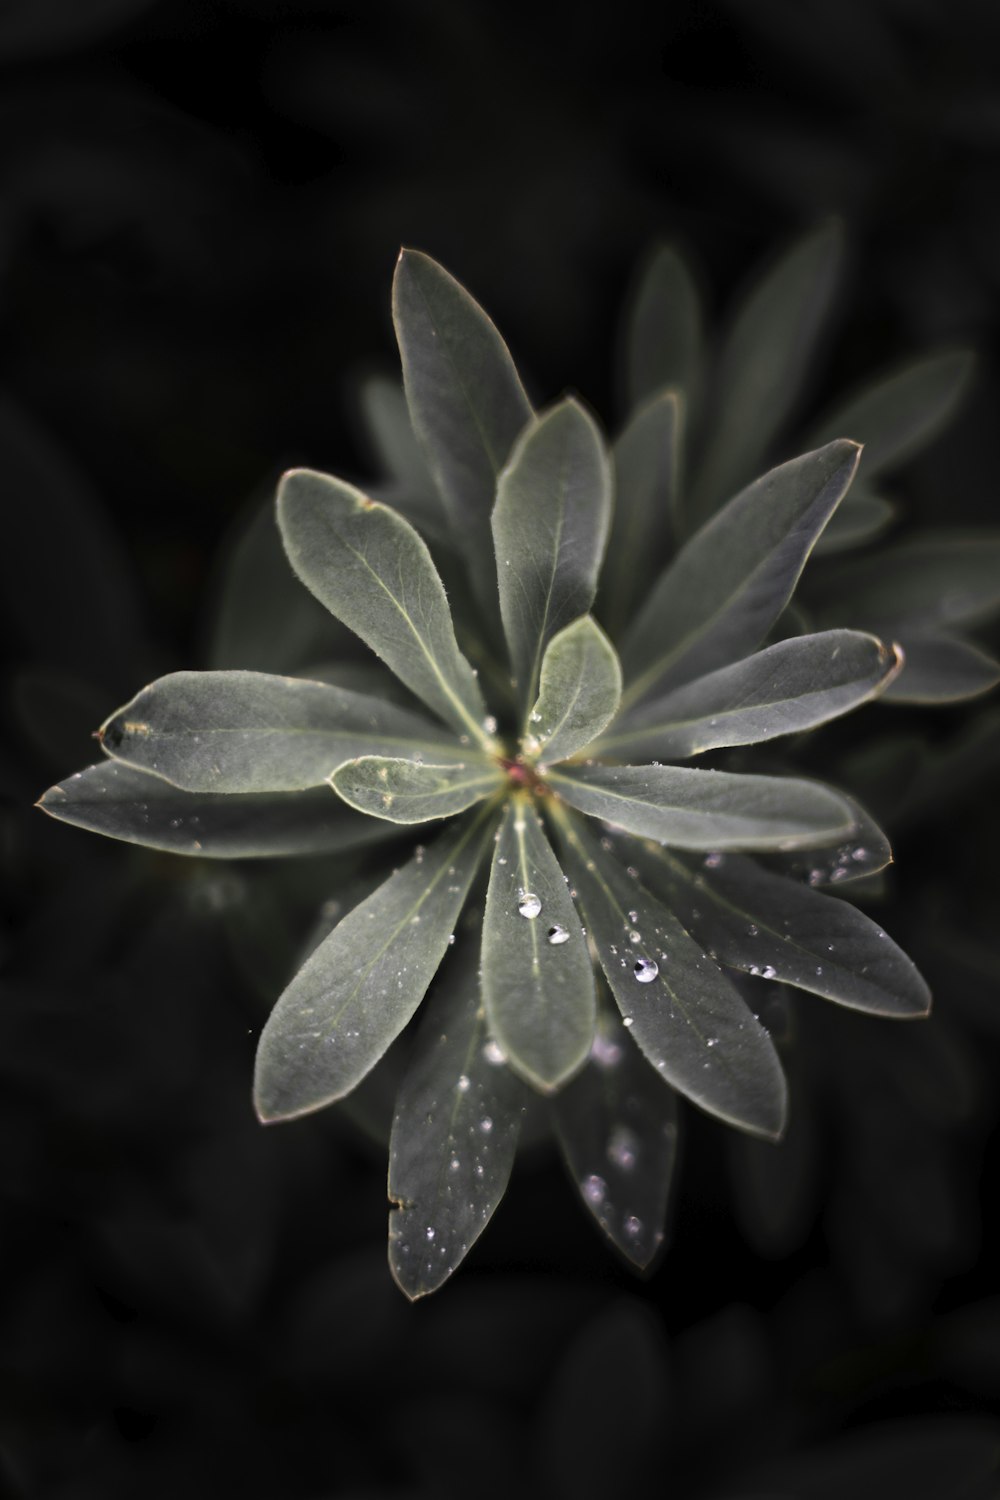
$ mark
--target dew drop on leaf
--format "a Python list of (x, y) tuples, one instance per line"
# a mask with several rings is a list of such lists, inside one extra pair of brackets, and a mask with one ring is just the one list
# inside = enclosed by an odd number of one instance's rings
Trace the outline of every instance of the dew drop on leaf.
[(561, 924), (556, 923), (548, 930), (547, 939), (550, 945), (556, 946), (561, 945), (569, 940), (570, 934), (568, 930)]
[(589, 1175), (582, 1184), (583, 1195), (589, 1203), (596, 1205), (603, 1202), (607, 1190), (605, 1181), (599, 1175)]
[(483, 1056), (488, 1063), (493, 1066), (497, 1066), (506, 1062), (506, 1055), (496, 1041), (490, 1040), (484, 1045), (483, 1052)]
[(530, 919), (537, 918), (541, 910), (541, 902), (538, 896), (532, 892), (523, 892), (520, 897), (518, 905), (518, 911), (521, 916)]
[(645, 984), (651, 983), (657, 978), (659, 971), (658, 965), (655, 961), (645, 958), (639, 958), (633, 968), (633, 972), (638, 982)]

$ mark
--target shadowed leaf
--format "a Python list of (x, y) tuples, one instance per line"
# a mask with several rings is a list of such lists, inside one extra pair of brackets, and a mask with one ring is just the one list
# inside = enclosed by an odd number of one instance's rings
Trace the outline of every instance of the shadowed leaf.
[(702, 318), (699, 295), (689, 269), (678, 252), (668, 244), (657, 249), (644, 268), (626, 317), (625, 338), (626, 382), (630, 410), (670, 385), (683, 392), (690, 407), (698, 397), (702, 351)]
[(891, 545), (890, 549), (832, 563), (809, 579), (806, 591), (809, 606), (829, 624), (847, 623), (865, 628), (901, 631), (907, 624), (918, 633), (926, 633), (939, 626), (946, 628), (973, 624), (991, 617), (1000, 607), (1000, 534), (995, 528), (978, 531), (926, 531)]
[(421, 449), (414, 434), (403, 389), (399, 382), (382, 376), (372, 376), (365, 381), (360, 390), (360, 409), (375, 459), (390, 481), (390, 493), (382, 496), (427, 538), (448, 545), (454, 544), (440, 496), (429, 472)]
[(894, 701), (912, 703), (948, 703), (968, 698), (988, 691), (1000, 682), (1000, 662), (976, 645), (959, 637), (943, 633), (921, 633), (904, 628), (899, 634), (905, 668), (897, 680), (889, 685), (886, 696)]
[(834, 513), (814, 548), (816, 556), (826, 556), (850, 549), (874, 538), (884, 531), (894, 518), (895, 508), (892, 502), (879, 495), (868, 492), (855, 482)]
[(636, 412), (613, 446), (615, 498), (606, 560), (600, 576), (599, 613), (612, 635), (617, 636), (654, 580), (658, 566), (675, 537), (680, 491), (681, 398), (675, 390), (659, 392)]

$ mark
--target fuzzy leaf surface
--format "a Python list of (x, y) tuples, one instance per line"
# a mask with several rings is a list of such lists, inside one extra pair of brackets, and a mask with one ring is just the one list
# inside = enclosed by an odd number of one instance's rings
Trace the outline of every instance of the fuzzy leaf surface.
[(702, 353), (702, 318), (699, 295), (690, 272), (682, 257), (671, 245), (663, 245), (657, 249), (643, 270), (626, 322), (625, 349), (627, 390), (630, 409), (635, 408), (655, 393), (669, 386), (683, 391), (689, 400), (697, 394)]
[(306, 961), (277, 1002), (261, 1034), (256, 1062), (255, 1097), (259, 1116), (264, 1122), (301, 1115), (344, 1096), (368, 1073), (413, 1015), (438, 969), (489, 839), (490, 821), (484, 811), (476, 811), (452, 826), (424, 851), (420, 851), (342, 919)]
[(393, 830), (346, 807), (326, 786), (290, 795), (286, 793), (238, 795), (184, 792), (162, 779), (115, 760), (106, 760), (70, 777), (45, 793), (38, 806), (55, 818), (93, 832), (157, 850), (213, 858), (270, 857), (334, 852), (387, 838)]
[(585, 1207), (608, 1237), (628, 1260), (642, 1269), (651, 1263), (663, 1241), (665, 1216), (676, 1164), (678, 1143), (677, 1096), (650, 1067), (616, 1012), (606, 1005), (599, 1010), (597, 1028), (587, 1065), (556, 1095), (552, 1106), (559, 1144), (570, 1175)]
[(600, 578), (600, 614), (613, 635), (617, 637), (654, 580), (659, 559), (664, 556), (675, 534), (680, 493), (680, 424), (681, 396), (673, 389), (656, 394), (636, 411), (612, 448), (615, 498), (606, 560)]
[(389, 508), (367, 498), (362, 492), (332, 477), (302, 469), (285, 474), (278, 489), (279, 526), (292, 567), (303, 582), (333, 614), (365, 641), (422, 701), (455, 729), (484, 744), (488, 738), (482, 729), (484, 705), (474, 672), (459, 651), (445, 591), (428, 549), (413, 527)]
[(458, 814), (500, 789), (504, 780), (498, 765), (481, 756), (472, 756), (458, 763), (435, 764), (400, 758), (366, 756), (348, 762), (336, 769), (330, 777), (331, 786), (346, 803), (369, 816), (403, 824), (412, 824)]
[(365, 754), (419, 754), (458, 761), (463, 753), (452, 735), (431, 721), (391, 702), (321, 682), (246, 671), (178, 672), (156, 680), (110, 717), (100, 731), (105, 751), (139, 769), (153, 772), (187, 791), (237, 793), (293, 791), (321, 785), (344, 759)]
[(574, 399), (566, 399), (534, 419), (522, 433), (499, 479), (492, 521), (501, 613), (515, 680), (525, 709), (537, 695), (542, 655), (551, 638), (574, 619), (588, 611), (593, 601), (611, 515), (612, 483), (610, 461), (596, 423)]
[[(726, 977), (684, 929), (676, 917), (623, 868), (577, 821), (563, 814), (556, 818), (568, 874), (578, 893), (590, 936), (629, 1033), (664, 1080), (706, 1111), (751, 1132), (774, 1138), (781, 1134), (786, 1106), (785, 1082), (773, 1042)], [(656, 969), (652, 981), (642, 982), (637, 975), (651, 965)]]
[(393, 318), (401, 356), (405, 391), (412, 424), (442, 499), (453, 533), (465, 551), (481, 602), (495, 610), (496, 596), (490, 530), (497, 478), (517, 437), (533, 413), (508, 349), (495, 326), (464, 288), (432, 258), (418, 251), (403, 250), (397, 263), (392, 292)]
[(976, 645), (957, 636), (940, 632), (923, 634), (905, 629), (899, 632), (899, 643), (903, 652), (905, 671), (888, 687), (886, 696), (894, 701), (910, 703), (949, 703), (984, 693), (1000, 683), (1000, 662)]
[(789, 461), (756, 480), (699, 531), (661, 575), (623, 642), (623, 665), (626, 675), (625, 706), (640, 700), (656, 688), (673, 687), (745, 656), (760, 643), (790, 599), (809, 554), (850, 484), (856, 470), (860, 449), (844, 440)]
[(479, 995), (477, 944), (466, 939), (448, 957), (429, 998), (396, 1105), (390, 1140), (388, 1192), (394, 1203), (389, 1219), (389, 1264), (396, 1283), (412, 1301), (433, 1291), (446, 1281), (481, 1234), (507, 1188), (528, 1091), (503, 1063), (494, 1061)]
[[(525, 797), (509, 801), (494, 852), (483, 926), (482, 955), (482, 989), (489, 1029), (517, 1073), (538, 1090), (553, 1091), (566, 1081), (585, 1060), (594, 1036), (596, 1005), (594, 977), (585, 939), (561, 870), (537, 816)], [(521, 915), (527, 895), (535, 898), (534, 915)]]
[(530, 737), (538, 743), (537, 757), (547, 763), (555, 763), (574, 755), (596, 738), (615, 716), (621, 696), (621, 670), (614, 649), (602, 630), (590, 616), (582, 616), (550, 640), (542, 662), (539, 696), (529, 717), (528, 728)]
[(637, 708), (595, 746), (594, 753), (602, 757), (656, 756), (672, 760), (697, 755), (713, 748), (755, 743), (802, 731), (839, 716), (879, 693), (899, 669), (896, 654), (874, 636), (845, 629), (789, 638), (677, 689), (673, 693)]
[(592, 765), (550, 771), (548, 779), (559, 796), (576, 809), (633, 834), (688, 849), (791, 849), (811, 846), (850, 832), (855, 822), (847, 801), (820, 784), (791, 778), (749, 775), (671, 766), (616, 766)]
[(875, 922), (850, 904), (770, 872), (746, 857), (726, 854), (710, 868), (682, 854), (646, 844), (632, 856), (647, 879), (690, 931), (728, 966), (791, 985), (846, 1006), (884, 1016), (913, 1017), (926, 1015), (930, 1006), (930, 991), (912, 962)]

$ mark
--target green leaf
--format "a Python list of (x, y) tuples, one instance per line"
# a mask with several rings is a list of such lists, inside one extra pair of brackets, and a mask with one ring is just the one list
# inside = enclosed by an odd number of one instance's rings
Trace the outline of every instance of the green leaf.
[(613, 648), (601, 629), (590, 616), (582, 616), (551, 639), (542, 662), (539, 696), (530, 715), (525, 747), (549, 764), (561, 761), (583, 749), (611, 722), (617, 711), (621, 690), (621, 670)]
[(57, 819), (106, 836), (167, 852), (216, 858), (267, 857), (334, 852), (391, 837), (391, 826), (364, 817), (344, 805), (326, 786), (295, 794), (277, 793), (240, 796), (182, 791), (161, 778), (109, 759), (79, 772), (47, 791), (37, 805)]
[(673, 766), (589, 766), (549, 772), (547, 780), (560, 797), (576, 809), (639, 836), (691, 850), (807, 848), (850, 832), (855, 822), (847, 801), (818, 783), (782, 777), (746, 775)]
[(582, 905), (588, 932), (630, 1035), (664, 1080), (706, 1111), (753, 1133), (776, 1138), (782, 1133), (787, 1090), (772, 1041), (726, 977), (689, 936), (675, 916), (622, 867), (576, 820), (553, 806), (568, 873)]
[(629, 406), (632, 410), (663, 387), (675, 387), (684, 393), (690, 405), (697, 396), (700, 382), (702, 354), (702, 314), (697, 287), (683, 258), (671, 245), (662, 245), (655, 250), (642, 272), (626, 316), (625, 341), (626, 380)]
[(951, 703), (987, 692), (1000, 682), (1000, 663), (981, 648), (959, 637), (942, 633), (922, 633), (905, 630), (900, 632), (899, 644), (903, 655), (904, 669), (885, 694), (894, 701), (910, 703)]
[(389, 1220), (389, 1265), (396, 1282), (412, 1301), (437, 1289), (451, 1275), (486, 1226), (507, 1188), (528, 1091), (500, 1060), (489, 1038), (479, 998), (478, 949), (474, 941), (460, 940), (431, 992), (397, 1102), (390, 1141), (388, 1193), (394, 1204)]
[(490, 1031), (515, 1071), (535, 1088), (552, 1092), (565, 1082), (585, 1060), (594, 1036), (596, 1005), (593, 971), (578, 916), (569, 895), (564, 877), (529, 799), (522, 796), (510, 799), (494, 853), (483, 926), (482, 989)]
[(639, 408), (613, 446), (615, 500), (606, 560), (601, 574), (599, 600), (601, 616), (612, 636), (617, 637), (652, 583), (661, 559), (669, 552), (677, 528), (677, 511), (680, 499), (680, 399), (676, 391), (661, 392)]
[(881, 534), (893, 520), (896, 510), (892, 502), (883, 497), (866, 491), (856, 482), (832, 516), (816, 545), (815, 552), (817, 556), (826, 556), (852, 548)]
[(712, 423), (691, 490), (690, 516), (703, 519), (711, 515), (720, 504), (751, 480), (798, 401), (832, 308), (843, 259), (843, 235), (835, 222), (802, 239), (759, 280), (742, 304), (720, 353), (711, 401)]
[(789, 601), (810, 552), (853, 478), (860, 449), (846, 440), (789, 461), (752, 483), (694, 536), (662, 574), (624, 640), (623, 659), (627, 685), (622, 704), (628, 707), (654, 689), (678, 685), (746, 655), (760, 643)]
[(283, 476), (278, 495), (279, 525), (292, 567), (310, 590), (339, 619), (364, 640), (424, 703), (460, 732), (490, 749), (492, 743), (482, 727), (485, 706), (474, 674), (458, 648), (446, 595), (425, 543), (407, 521), (338, 479), (300, 468)]
[(261, 1035), (257, 1053), (255, 1095), (258, 1114), (264, 1122), (298, 1116), (345, 1096), (372, 1068), (413, 1015), (439, 967), (490, 837), (491, 819), (480, 809), (444, 832), (426, 850), (422, 849), (339, 922), (330, 935), (316, 948), (279, 999)]
[[(850, 810), (853, 822), (846, 839), (840, 834), (826, 841), (821, 840), (799, 851), (762, 853), (757, 858), (768, 867), (815, 887), (847, 883), (868, 878), (885, 869), (892, 861), (892, 851), (884, 831), (855, 799), (838, 790), (837, 794)], [(712, 861), (721, 857), (714, 853)]]
[(397, 823), (412, 824), (449, 816), (463, 811), (499, 790), (506, 780), (497, 762), (471, 755), (467, 761), (448, 764), (433, 764), (398, 758), (365, 756), (339, 766), (329, 778), (333, 788), (345, 802), (367, 815)]
[(243, 671), (203, 672), (176, 672), (151, 683), (108, 719), (99, 734), (104, 748), (116, 758), (157, 775), (188, 791), (235, 793), (292, 791), (321, 785), (345, 759), (367, 753), (425, 755), (457, 761), (463, 753), (447, 730), (394, 703), (320, 682)]
[(862, 472), (866, 484), (883, 471), (901, 464), (921, 450), (950, 422), (970, 387), (976, 359), (970, 351), (956, 350), (928, 356), (883, 373), (824, 416), (811, 434), (810, 446), (818, 446), (839, 437), (851, 437), (864, 445)]
[(877, 924), (850, 904), (770, 872), (746, 857), (726, 853), (709, 868), (702, 861), (648, 844), (631, 855), (641, 872), (698, 940), (726, 965), (766, 979), (775, 979), (849, 1007), (885, 1016), (916, 1017), (927, 1015), (931, 994), (913, 963)]
[(805, 730), (843, 714), (881, 692), (900, 668), (896, 653), (873, 636), (854, 631), (836, 630), (789, 638), (694, 681), (634, 710), (594, 746), (593, 754), (605, 759), (650, 755), (672, 760), (697, 755), (714, 748), (754, 743)]
[(976, 623), (991, 617), (1000, 607), (1000, 532), (993, 528), (974, 531), (928, 530), (901, 541), (880, 552), (829, 564), (808, 583), (809, 604), (825, 621), (900, 630), (909, 625), (918, 633)]
[(412, 424), (440, 493), (454, 536), (465, 552), (481, 603), (495, 613), (496, 588), (489, 523), (495, 497), (497, 478), (519, 433), (533, 413), (508, 350), (493, 323), (463, 287), (429, 256), (404, 248), (397, 262), (392, 295), (393, 317), (401, 356), (405, 391)]
[(604, 550), (611, 513), (611, 465), (597, 425), (575, 400), (569, 397), (535, 419), (520, 437), (499, 479), (492, 521), (501, 613), (514, 675), (525, 709), (536, 697), (542, 654), (553, 635), (591, 607)]
[(663, 1241), (665, 1216), (677, 1159), (677, 1096), (651, 1069), (616, 1013), (606, 1004), (599, 1008), (597, 1030), (586, 1066), (555, 1097), (552, 1106), (560, 1148), (584, 1206), (624, 1256), (642, 1269), (651, 1263)]

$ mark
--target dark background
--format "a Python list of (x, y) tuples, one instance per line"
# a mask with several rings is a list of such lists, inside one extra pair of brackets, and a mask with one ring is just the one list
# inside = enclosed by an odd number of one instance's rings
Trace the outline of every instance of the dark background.
[[(977, 388), (956, 424), (902, 478), (910, 521), (989, 524), (996, 514), (1000, 204), (1000, 11), (965, 0), (736, 0), (595, 7), (244, 0), (17, 0), (0, 7), (0, 462), (4, 525), (3, 866), (6, 886), (0, 1024), (0, 1493), (65, 1497), (604, 1494), (650, 1483), (674, 1495), (989, 1495), (1000, 1395), (1000, 1290), (989, 1207), (997, 1187), (996, 776), (972, 757), (898, 837), (890, 929), (932, 978), (938, 1011), (918, 1036), (839, 1011), (804, 1023), (813, 1139), (791, 1226), (775, 1238), (742, 1203), (750, 1167), (721, 1127), (690, 1117), (668, 1252), (650, 1278), (637, 1282), (593, 1231), (546, 1147), (528, 1154), (484, 1239), (444, 1293), (410, 1309), (385, 1269), (384, 1152), (335, 1112), (263, 1132), (249, 1106), (253, 1050), (270, 978), (237, 961), (227, 915), (242, 899), (239, 877), (129, 850), (47, 822), (29, 806), (49, 782), (94, 758), (89, 731), (157, 671), (201, 664), (219, 551), (243, 508), (293, 462), (362, 478), (371, 468), (355, 419), (357, 375), (396, 366), (387, 297), (399, 244), (427, 249), (468, 285), (497, 321), (540, 401), (571, 387), (612, 421), (617, 317), (637, 260), (655, 238), (675, 238), (699, 265), (710, 306), (724, 309), (758, 261), (832, 211), (845, 217), (853, 251), (841, 323), (813, 402), (881, 364), (945, 344), (974, 344), (981, 356)], [(945, 751), (974, 727), (980, 708), (943, 710), (926, 732)]]

